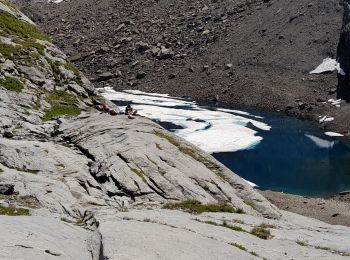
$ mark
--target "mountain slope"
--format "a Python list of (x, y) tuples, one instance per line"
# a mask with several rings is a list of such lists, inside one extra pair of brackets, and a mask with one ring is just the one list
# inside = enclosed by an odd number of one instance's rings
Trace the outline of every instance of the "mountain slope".
[(97, 95), (92, 85), (74, 65), (67, 62), (64, 54), (22, 14), (13, 7), (9, 8), (0, 2), (0, 107), (0, 228), (2, 232), (0, 251), (1, 259), (155, 259), (231, 259), (235, 257), (242, 259), (283, 259), (287, 256), (294, 259), (342, 259), (350, 253), (349, 227), (334, 226), (279, 210), (240, 178), (210, 156), (181, 139), (174, 136), (149, 120), (139, 117), (130, 121), (124, 114), (114, 117), (96, 110), (104, 100)]
[(83, 71), (100, 86), (110, 85), (118, 90), (129, 89), (136, 89), (154, 92), (170, 93), (175, 96), (187, 96), (201, 100), (213, 100), (232, 104), (245, 105), (276, 110), (285, 110), (292, 115), (317, 121), (325, 115), (335, 117), (335, 121), (321, 125), (326, 129), (348, 134), (349, 124), (343, 119), (349, 116), (349, 107), (343, 101), (341, 110), (324, 101), (338, 97), (346, 99), (341, 90), (336, 91), (338, 80), (336, 74), (310, 75), (309, 72), (318, 66), (327, 57), (336, 58), (338, 42), (342, 25), (343, 9), (336, 0), (324, 0), (314, 3), (304, 0), (296, 2), (288, 0), (278, 1), (165, 1), (134, 1), (130, 3), (107, 0), (97, 2), (91, 1), (65, 1), (59, 4), (51, 4), (22, 1), (23, 10), (30, 14)]

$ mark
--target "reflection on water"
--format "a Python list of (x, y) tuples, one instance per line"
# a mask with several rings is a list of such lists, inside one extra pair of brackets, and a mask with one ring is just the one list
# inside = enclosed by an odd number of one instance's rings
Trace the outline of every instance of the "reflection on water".
[(122, 105), (131, 100), (140, 113), (158, 122), (164, 127), (211, 153), (220, 161), (233, 171), (245, 179), (256, 184), (261, 188), (308, 196), (325, 196), (332, 195), (345, 190), (350, 190), (350, 148), (335, 137), (329, 137), (309, 123), (288, 117), (280, 113), (267, 113), (236, 110), (229, 108), (221, 109), (199, 106), (194, 102), (173, 99), (166, 95), (155, 95), (138, 92), (115, 92), (109, 89), (104, 96)]
[(271, 126), (271, 131), (258, 133), (264, 140), (253, 149), (243, 150), (233, 153), (217, 153), (213, 156), (244, 178), (256, 184), (262, 188), (289, 193), (308, 196), (326, 196), (333, 195), (341, 191), (350, 190), (350, 148), (338, 139), (328, 136), (307, 122), (294, 119), (278, 113), (264, 113), (264, 122)]

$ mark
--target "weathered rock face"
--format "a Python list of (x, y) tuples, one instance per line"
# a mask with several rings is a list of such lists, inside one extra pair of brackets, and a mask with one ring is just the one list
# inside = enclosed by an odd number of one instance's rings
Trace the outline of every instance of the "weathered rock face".
[[(7, 259), (184, 259), (255, 259), (259, 256), (274, 259), (285, 259), (286, 254), (294, 259), (313, 258), (337, 259), (343, 254), (350, 252), (349, 229), (344, 227), (335, 227), (313, 220), (280, 211), (241, 179), (218, 162), (214, 158), (181, 139), (172, 135), (150, 120), (139, 117), (131, 121), (124, 115), (113, 116), (99, 112), (92, 107), (92, 103), (99, 103), (98, 98), (92, 96), (95, 92), (88, 80), (71, 64), (67, 63), (63, 54), (33, 27), (27, 27), (33, 32), (30, 44), (16, 26), (4, 31), (4, 27), (0, 27), (0, 99), (0, 229), (3, 235), (0, 245), (0, 259)], [(189, 201), (188, 200), (219, 206), (224, 205), (236, 213), (210, 213), (196, 216), (176, 210), (160, 209), (164, 203)], [(24, 16), (14, 9), (0, 5), (0, 15), (10, 21), (26, 26), (31, 25)], [(272, 233), (267, 235), (268, 241), (250, 234), (251, 229), (264, 222), (271, 224), (260, 226), (265, 233), (269, 228)], [(143, 51), (148, 46), (140, 44)], [(301, 247), (299, 240), (306, 246)]]

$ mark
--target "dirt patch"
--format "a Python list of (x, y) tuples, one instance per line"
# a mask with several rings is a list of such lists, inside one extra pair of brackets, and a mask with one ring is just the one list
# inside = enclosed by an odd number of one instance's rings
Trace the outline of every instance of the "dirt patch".
[(317, 219), (330, 224), (337, 225), (341, 225), (350, 226), (350, 194), (344, 195), (339, 195), (328, 198), (309, 198), (301, 196), (294, 195), (277, 192), (269, 191), (259, 191), (262, 195), (274, 204), (281, 209)]

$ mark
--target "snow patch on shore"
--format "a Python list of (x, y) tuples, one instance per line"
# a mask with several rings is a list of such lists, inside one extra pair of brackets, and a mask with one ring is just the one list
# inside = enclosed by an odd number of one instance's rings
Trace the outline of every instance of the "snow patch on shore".
[(257, 131), (249, 128), (248, 123), (261, 130), (267, 131), (272, 128), (263, 122), (251, 118), (263, 119), (261, 117), (257, 117), (244, 111), (224, 109), (220, 109), (212, 110), (198, 106), (195, 102), (171, 97), (167, 94), (157, 94), (149, 93), (133, 90), (128, 90), (121, 92), (117, 92), (110, 88), (105, 88), (102, 94), (104, 97), (112, 101), (117, 101), (132, 102), (134, 108), (138, 110), (140, 115), (147, 117), (153, 120), (158, 120), (162, 122), (170, 122), (182, 127), (184, 129), (174, 129), (174, 133), (209, 153), (230, 152), (247, 149), (252, 149), (261, 142), (263, 138), (259, 136)]
[(310, 74), (319, 74), (327, 72), (337, 71), (340, 74), (344, 76), (345, 76), (345, 74), (344, 70), (340, 67), (340, 63), (334, 59), (330, 58), (327, 58), (322, 61), (322, 62), (318, 67), (311, 71), (310, 70)]

